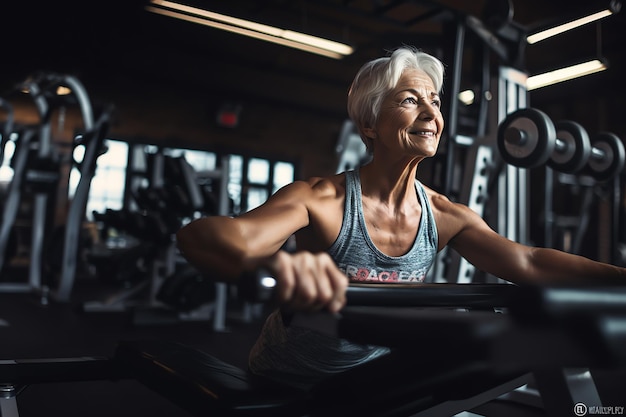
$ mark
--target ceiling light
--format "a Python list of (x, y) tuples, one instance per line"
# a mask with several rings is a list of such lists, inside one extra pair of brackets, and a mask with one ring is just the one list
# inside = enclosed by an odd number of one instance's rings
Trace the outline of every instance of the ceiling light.
[(164, 0), (151, 0), (152, 6), (146, 6), (146, 10), (155, 13), (203, 25), (278, 44), (337, 59), (353, 53), (353, 48), (348, 45), (302, 33), (270, 26), (213, 12)]
[(527, 89), (528, 91), (565, 81), (602, 71), (607, 69), (607, 65), (599, 59), (595, 59), (590, 61), (532, 76), (527, 78)]
[(621, 3), (618, 1), (611, 1), (608, 8), (574, 20), (569, 22), (545, 29), (530, 35), (526, 38), (529, 44), (533, 44), (539, 42), (548, 38), (584, 25), (609, 16), (620, 11), (621, 7)]
[(475, 97), (475, 93), (471, 90), (463, 90), (465, 91), (461, 91), (458, 95), (458, 99), (464, 104), (468, 106), (474, 103)]
[(63, 95), (68, 95), (72, 93), (72, 91), (69, 87), (63, 86), (58, 86), (56, 90), (56, 94), (60, 96)]

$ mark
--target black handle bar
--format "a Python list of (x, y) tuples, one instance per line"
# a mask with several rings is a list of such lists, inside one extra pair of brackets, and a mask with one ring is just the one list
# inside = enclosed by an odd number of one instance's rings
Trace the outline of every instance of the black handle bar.
[[(346, 291), (347, 306), (381, 306), (404, 307), (450, 307), (485, 308), (506, 307), (519, 288), (515, 285), (509, 284), (494, 284), (420, 283), (350, 283)], [(266, 302), (271, 300), (273, 293), (273, 287), (270, 278), (270, 284), (264, 284), (267, 277), (263, 278), (258, 274), (246, 274), (239, 282), (239, 295), (245, 300), (255, 302)]]
[(413, 284), (365, 284), (353, 283), (347, 289), (347, 305), (354, 306), (385, 306), (408, 307), (457, 307), (480, 308), (506, 307), (519, 287), (511, 284), (469, 284), (435, 283)]
[[(429, 307), (453, 307), (483, 309), (506, 307), (512, 315), (523, 320), (541, 317), (556, 317), (577, 314), (595, 315), (608, 313), (626, 315), (626, 286), (595, 287), (587, 286), (550, 287), (546, 286), (520, 286), (509, 284), (470, 283), (466, 284), (450, 283), (350, 283), (346, 293), (348, 306)], [(241, 279), (239, 287), (244, 299), (257, 302), (266, 302), (271, 299), (274, 287), (262, 285), (258, 274)]]

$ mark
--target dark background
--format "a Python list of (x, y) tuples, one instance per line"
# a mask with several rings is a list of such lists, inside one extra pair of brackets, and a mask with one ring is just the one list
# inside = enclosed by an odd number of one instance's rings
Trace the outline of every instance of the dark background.
[[(494, 1), (324, 0), (320, 1), (250, 0), (187, 2), (192, 5), (282, 27), (328, 37), (355, 46), (355, 53), (339, 61), (146, 12), (147, 0), (113, 0), (97, 3), (72, 0), (51, 1), (6, 1), (2, 8), (4, 38), (1, 83), (6, 91), (35, 71), (42, 70), (70, 73), (79, 77), (96, 99), (118, 105), (118, 122), (111, 135), (131, 139), (140, 137), (157, 142), (176, 136), (177, 140), (203, 146), (226, 142), (249, 149), (254, 147), (296, 154), (293, 137), (302, 137), (300, 151), (307, 151), (310, 140), (303, 131), (314, 128), (318, 153), (331, 151), (342, 121), (346, 118), (345, 97), (350, 81), (361, 64), (401, 44), (411, 44), (438, 54), (449, 67), (445, 87), (450, 90), (453, 63), (452, 50), (457, 22), (476, 18), (497, 37), (494, 41), (510, 50), (507, 59), (491, 52), (490, 65), (493, 71), (500, 66), (512, 66), (534, 74), (601, 55), (609, 61), (610, 71), (531, 92), (531, 105), (547, 112), (551, 117), (577, 120), (591, 133), (606, 128), (622, 136), (626, 133), (625, 122), (621, 116), (626, 88), (622, 77), (624, 66), (625, 17), (623, 13), (534, 45), (518, 45), (497, 34), (495, 20), (524, 33), (536, 27), (585, 15), (590, 10), (605, 8), (609, 1)], [(466, 32), (461, 89), (476, 88), (476, 73), (484, 43), (469, 28)], [(241, 106), (241, 123), (237, 131), (225, 133), (211, 130), (217, 109), (232, 102)], [(305, 166), (305, 173), (329, 170), (322, 160), (312, 158)], [(177, 122), (180, 113), (193, 113), (195, 118)], [(300, 119), (294, 126), (288, 120)]]

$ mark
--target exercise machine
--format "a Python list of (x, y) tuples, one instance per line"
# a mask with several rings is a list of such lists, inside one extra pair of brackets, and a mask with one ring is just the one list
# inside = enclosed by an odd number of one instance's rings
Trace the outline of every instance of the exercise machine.
[[(228, 209), (227, 183), (228, 179), (228, 158), (223, 156), (221, 168), (213, 173), (212, 184), (217, 192), (211, 201), (198, 180), (196, 171), (182, 155), (169, 155), (163, 148), (144, 155), (146, 159), (144, 177), (139, 179), (139, 173), (129, 170), (135, 177), (128, 183), (137, 182), (139, 186), (131, 187), (132, 200), (120, 210), (108, 209), (101, 213), (92, 213), (104, 238), (87, 254), (88, 262), (93, 266), (99, 279), (120, 288), (115, 293), (100, 300), (86, 301), (82, 306), (83, 311), (89, 313), (116, 312), (129, 312), (135, 324), (149, 324), (195, 320), (212, 321), (213, 330), (219, 331), (224, 330), (227, 291), (225, 285), (211, 282), (180, 257), (175, 246), (174, 236), (185, 222), (202, 215), (226, 213)], [(124, 237), (127, 244), (116, 247), (108, 244), (106, 236), (110, 230)]]
[[(509, 114), (498, 128), (498, 149), (503, 159), (509, 164), (526, 169), (543, 168), (545, 177), (543, 208), (545, 215), (543, 246), (556, 247), (569, 252), (581, 254), (582, 243), (589, 224), (589, 217), (595, 197), (604, 195), (610, 197), (612, 234), (611, 239), (612, 252), (611, 263), (617, 263), (618, 259), (615, 255), (619, 245), (618, 226), (620, 222), (619, 209), (621, 192), (619, 188), (619, 179), (624, 169), (626, 154), (623, 143), (618, 136), (610, 132), (600, 132), (591, 137), (583, 127), (576, 122), (568, 120), (552, 121), (547, 114), (537, 108), (524, 108)], [(567, 191), (554, 189), (556, 183), (579, 191), (581, 203), (577, 214), (559, 215), (554, 212), (554, 203), (555, 191)], [(559, 232), (563, 235), (563, 242), (558, 246), (556, 239)], [(570, 239), (565, 238), (572, 235)]]
[[(605, 288), (560, 287), (556, 288), (520, 287), (509, 284), (426, 284), (412, 287), (384, 284), (361, 284), (348, 287), (348, 305), (338, 314), (317, 313), (299, 316), (298, 320), (326, 333), (362, 342), (392, 346), (391, 354), (331, 377), (309, 391), (305, 392), (258, 377), (202, 351), (174, 342), (147, 340), (121, 340), (111, 358), (8, 360), (0, 362), (4, 396), (0, 401), (2, 417), (17, 417), (17, 395), (22, 385), (59, 380), (135, 379), (194, 415), (289, 416), (373, 415), (382, 416), (448, 416), (477, 407), (492, 400), (524, 401), (542, 408), (549, 415), (570, 415), (576, 407), (603, 407), (602, 398), (587, 368), (623, 369), (625, 364), (626, 293), (623, 287)], [(525, 391), (526, 397), (512, 395), (530, 385), (536, 388)], [(362, 395), (364, 390), (376, 390), (376, 395)]]
[[(529, 384), (537, 387), (535, 402), (542, 404), (548, 415), (568, 415), (580, 401), (590, 406), (602, 406), (597, 390), (584, 369), (590, 366), (624, 367), (623, 334), (617, 328), (624, 320), (624, 291), (614, 289), (591, 290), (575, 288), (540, 289), (534, 288), (523, 289), (505, 284), (433, 284), (420, 288), (387, 288), (383, 285), (352, 287), (348, 293), (348, 305), (339, 316), (313, 316), (315, 328), (356, 341), (391, 346), (394, 350), (392, 354), (328, 379), (308, 393), (296, 392), (291, 388), (272, 385), (205, 354), (182, 347), (136, 342), (120, 343), (116, 357), (143, 376), (140, 380), (149, 387), (185, 406), (196, 416), (212, 412), (222, 415), (360, 415), (453, 415), (504, 395)], [(508, 310), (505, 314), (486, 311), (503, 304)], [(363, 389), (376, 391), (376, 395), (363, 395)], [(594, 343), (589, 343), (588, 334), (594, 334)], [(468, 311), (446, 308), (464, 306)], [(199, 397), (213, 398), (208, 403)], [(423, 307), (411, 311), (410, 306)], [(555, 384), (560, 377), (561, 387)]]
[[(40, 293), (42, 303), (47, 303), (50, 295), (58, 302), (69, 302), (77, 264), (79, 239), (90, 183), (95, 171), (96, 160), (104, 151), (103, 142), (109, 126), (112, 107), (104, 108), (99, 115), (95, 115), (89, 95), (80, 81), (75, 76), (53, 73), (37, 73), (18, 86), (20, 90), (28, 91), (36, 106), (41, 121), (35, 125), (18, 126), (15, 122), (5, 127), (2, 143), (4, 149), (5, 142), (15, 136), (16, 149), (11, 162), (14, 173), (3, 209), (2, 222), (0, 229), (0, 270), (7, 265), (6, 253), (11, 233), (20, 208), (24, 185), (31, 192), (33, 200), (28, 283), (4, 283), (3, 289), (9, 291), (34, 291)], [(61, 241), (53, 243), (63, 247), (60, 271), (45, 271), (45, 254), (46, 244), (51, 245), (51, 204), (54, 200), (60, 179), (60, 157), (52, 141), (51, 115), (54, 108), (52, 104), (58, 105), (55, 91), (62, 86), (68, 88), (78, 104), (83, 123), (82, 132), (74, 137), (72, 149), (79, 146), (84, 147), (84, 155), (79, 165), (80, 177), (76, 191), (70, 203)], [(43, 275), (59, 273), (58, 284), (52, 289), (57, 277)]]
[(368, 163), (372, 159), (353, 122), (348, 119), (343, 122), (335, 150), (338, 156), (338, 161), (336, 173), (341, 173), (345, 171), (357, 168)]

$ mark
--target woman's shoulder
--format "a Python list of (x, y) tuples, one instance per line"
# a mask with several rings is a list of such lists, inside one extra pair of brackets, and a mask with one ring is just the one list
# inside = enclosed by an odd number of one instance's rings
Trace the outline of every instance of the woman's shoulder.
[(323, 177), (311, 177), (307, 180), (305, 182), (312, 192), (315, 197), (324, 198), (342, 197), (345, 195), (346, 179), (345, 173), (342, 173)]
[(325, 177), (311, 177), (307, 179), (297, 180), (284, 186), (271, 196), (266, 203), (266, 205), (282, 205), (287, 204), (295, 206), (306, 206), (309, 210), (323, 202), (334, 201), (344, 198), (345, 192), (345, 177), (342, 173)]
[(422, 184), (422, 185), (429, 200), (433, 209), (447, 212), (448, 211), (453, 209), (455, 205), (447, 196), (434, 190), (426, 185)]
[(424, 188), (431, 204), (431, 207), (435, 216), (438, 217), (437, 221), (445, 221), (446, 223), (451, 220), (455, 224), (461, 224), (473, 220), (478, 215), (466, 205), (452, 201), (449, 197), (426, 186)]

